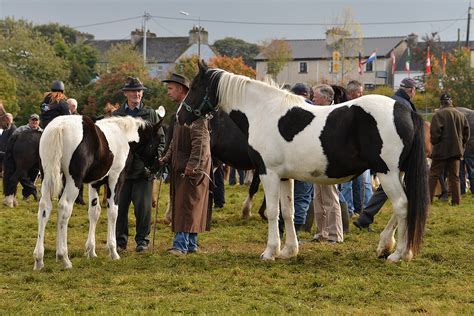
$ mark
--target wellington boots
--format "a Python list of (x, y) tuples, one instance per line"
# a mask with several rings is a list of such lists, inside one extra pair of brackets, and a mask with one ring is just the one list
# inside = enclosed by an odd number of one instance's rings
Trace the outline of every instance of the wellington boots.
[(349, 216), (348, 207), (347, 203), (340, 203), (341, 209), (341, 213), (343, 229), (343, 233), (349, 233), (350, 231), (349, 220)]

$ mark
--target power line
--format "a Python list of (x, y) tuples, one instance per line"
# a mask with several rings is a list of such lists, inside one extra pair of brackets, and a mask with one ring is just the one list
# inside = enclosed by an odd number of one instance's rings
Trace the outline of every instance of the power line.
[[(374, 22), (334, 23), (308, 23), (304, 22), (300, 23), (286, 22), (267, 22), (245, 21), (231, 21), (223, 20), (205, 19), (201, 18), (200, 22), (228, 24), (238, 24), (255, 25), (286, 26), (318, 26), (337, 25), (387, 25), (410, 24), (433, 23), (450, 22), (464, 20), (460, 18), (452, 19), (423, 20), (400, 21), (384, 22)], [(162, 19), (174, 20), (195, 21), (199, 20), (196, 18), (185, 18), (162, 16), (153, 16), (151, 17)]]
[[(246, 21), (233, 21), (225, 20), (203, 19), (201, 17), (200, 22), (212, 23), (229, 24), (254, 25), (284, 26), (319, 26), (336, 25), (334, 26), (343, 25), (389, 25), (412, 24), (431, 23), (454, 22), (465, 20), (462, 18), (441, 19), (429, 20), (420, 20), (376, 22), (357, 22), (346, 24), (348, 23), (312, 23), (300, 22), (296, 23), (290, 22), (268, 22)], [(136, 19), (144, 17), (141, 15), (133, 17), (102, 22), (91, 24), (75, 26), (72, 28), (81, 28), (116, 23)], [(186, 18), (163, 16), (157, 16), (153, 15), (150, 17), (167, 20), (190, 21), (198, 21), (198, 18)]]
[(73, 28), (81, 28), (95, 26), (103, 25), (108, 24), (116, 23), (124, 21), (131, 20), (144, 17), (143, 16), (144, 15), (138, 16), (127, 18), (115, 20), (102, 22), (91, 24), (76, 26), (71, 27)]

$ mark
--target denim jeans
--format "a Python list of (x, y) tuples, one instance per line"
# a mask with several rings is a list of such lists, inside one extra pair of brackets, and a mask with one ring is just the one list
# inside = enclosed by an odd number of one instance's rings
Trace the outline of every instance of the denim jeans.
[(239, 179), (239, 184), (242, 185), (244, 184), (245, 172), (244, 170), (236, 169), (235, 168), (231, 166), (230, 170), (229, 179), (229, 185), (235, 185), (237, 182), (236, 176), (236, 172), (238, 173)]
[(362, 207), (362, 201), (364, 201), (364, 208), (366, 208), (371, 197), (373, 193), (370, 178), (370, 170), (366, 170), (366, 171), (352, 181), (347, 182), (340, 185), (340, 190), (348, 206), (348, 210), (351, 215), (356, 211), (361, 211)]
[(464, 160), (461, 160), (460, 169), (460, 174), (459, 174), (461, 185), (461, 194), (465, 194), (466, 192), (466, 173), (464, 170), (465, 167), (467, 170), (467, 178), (469, 179), (470, 183), (470, 190), (473, 195), (474, 193), (474, 156), (466, 156), (465, 155)]
[(298, 224), (302, 225), (305, 224), (307, 214), (311, 201), (312, 203), (314, 191), (313, 187), (313, 183), (309, 183), (296, 180), (294, 182), (294, 206), (295, 210), (294, 219), (294, 224)]
[(175, 238), (173, 242), (173, 249), (176, 249), (181, 251), (185, 253), (198, 251), (197, 250), (197, 243), (198, 233), (178, 232), (175, 234)]

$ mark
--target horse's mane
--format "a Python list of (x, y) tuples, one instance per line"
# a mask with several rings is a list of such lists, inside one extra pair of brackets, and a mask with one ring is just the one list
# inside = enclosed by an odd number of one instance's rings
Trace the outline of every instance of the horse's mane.
[(287, 107), (300, 103), (304, 103), (304, 97), (296, 95), (286, 90), (280, 88), (273, 80), (270, 82), (264, 82), (252, 79), (245, 76), (233, 74), (223, 70), (217, 69), (211, 76), (211, 81), (215, 76), (220, 75), (218, 86), (218, 94), (221, 104), (233, 104), (237, 106), (241, 105), (245, 102), (244, 98), (246, 89), (248, 84), (254, 84), (265, 90), (269, 90), (273, 93), (280, 93), (282, 97), (282, 106)]
[(101, 126), (112, 125), (116, 125), (125, 133), (128, 140), (133, 140), (137, 137), (136, 134), (139, 128), (145, 127), (148, 123), (148, 122), (139, 118), (135, 118), (130, 116), (113, 116), (115, 117), (106, 118), (102, 120), (97, 121), (95, 125)]

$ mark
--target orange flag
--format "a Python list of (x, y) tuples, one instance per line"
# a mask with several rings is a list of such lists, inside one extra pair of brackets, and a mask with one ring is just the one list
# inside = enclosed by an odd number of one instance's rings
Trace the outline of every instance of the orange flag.
[(426, 65), (425, 64), (426, 68), (426, 69), (425, 73), (427, 74), (431, 74), (431, 70), (430, 53), (430, 48), (428, 45), (427, 50)]

